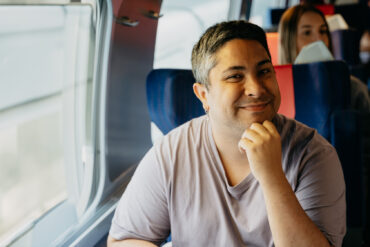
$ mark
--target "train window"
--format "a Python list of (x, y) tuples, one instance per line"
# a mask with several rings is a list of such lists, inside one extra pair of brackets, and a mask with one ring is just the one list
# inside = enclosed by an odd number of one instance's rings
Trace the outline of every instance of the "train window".
[(275, 1), (267, 0), (259, 0), (257, 1), (253, 1), (252, 8), (251, 7), (250, 21), (264, 28), (264, 29), (268, 29), (271, 28), (270, 9), (273, 8), (284, 8), (287, 2), (290, 7), (299, 3), (299, 0), (293, 0), (289, 1), (281, 0), (273, 0)]
[[(65, 212), (60, 215), (60, 225), (48, 230), (49, 236), (43, 236), (44, 240), (38, 240), (39, 244), (33, 242), (31, 246), (49, 246), (46, 237), (51, 241), (57, 237), (57, 230), (63, 231), (72, 223), (77, 221), (75, 206), (81, 191), (83, 167), (81, 154), (84, 146), (89, 146), (92, 140), (91, 127), (92, 79), (95, 42), (91, 6), (78, 4), (68, 5), (18, 5), (0, 5), (0, 115), (0, 243), (11, 244), (37, 226), (39, 220), (46, 217), (46, 213), (57, 208)], [(21, 244), (21, 246), (30, 246), (30, 242)]]
[(158, 23), (154, 61), (154, 68), (176, 68), (189, 69), (191, 68), (191, 64), (190, 60), (192, 47), (201, 35), (206, 29), (208, 27), (218, 22), (224, 21), (228, 19), (230, 0), (208, 0), (200, 1), (194, 0), (190, 1), (174, 0), (170, 0), (166, 1), (163, 1), (161, 8), (161, 14), (163, 14)]

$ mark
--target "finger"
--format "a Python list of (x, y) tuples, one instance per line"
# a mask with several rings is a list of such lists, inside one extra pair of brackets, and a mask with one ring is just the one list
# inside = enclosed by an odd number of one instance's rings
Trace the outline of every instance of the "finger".
[(245, 130), (242, 136), (242, 139), (247, 139), (253, 143), (260, 143), (262, 140), (262, 136), (256, 131), (252, 129), (248, 129), (246, 130)]
[(255, 131), (262, 136), (265, 137), (271, 134), (269, 132), (262, 124), (258, 123), (252, 123), (249, 129), (251, 129)]
[(238, 142), (238, 147), (240, 152), (242, 153), (246, 153), (247, 149), (252, 145), (254, 144), (249, 140), (245, 138), (244, 138), (242, 139)]
[(267, 120), (265, 120), (262, 125), (263, 125), (268, 132), (273, 135), (275, 135), (273, 136), (279, 135), (279, 134), (274, 124), (271, 122)]

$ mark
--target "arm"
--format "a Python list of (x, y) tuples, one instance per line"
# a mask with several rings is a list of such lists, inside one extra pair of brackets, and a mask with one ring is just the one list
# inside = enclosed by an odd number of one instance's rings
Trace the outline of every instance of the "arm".
[[(108, 243), (112, 246), (124, 246), (131, 243), (136, 246), (152, 246), (154, 245), (147, 243), (143, 245), (145, 240), (158, 245), (169, 235), (170, 226), (167, 202), (166, 177), (166, 168), (158, 162), (156, 154), (153, 147), (144, 157), (137, 168), (130, 182), (126, 188), (116, 208), (109, 234)], [(135, 245), (135, 238), (141, 245)], [(117, 239), (128, 239), (124, 241), (120, 241)]]
[(265, 199), (269, 222), (271, 228), (274, 241), (277, 246), (329, 246), (329, 243), (323, 234), (311, 220), (302, 208), (297, 199), (288, 182), (283, 174), (279, 176), (276, 173), (276, 176), (271, 176), (271, 180), (269, 181), (260, 182)]
[(107, 245), (107, 247), (153, 247), (157, 246), (155, 245), (150, 242), (142, 240), (130, 239), (120, 240), (116, 240), (110, 236), (108, 236)]
[(280, 136), (275, 127), (271, 122), (265, 121), (262, 125), (257, 123), (251, 125), (251, 127), (245, 131), (239, 144), (240, 149), (246, 153), (252, 173), (259, 182), (263, 192), (265, 200), (268, 218), (275, 246), (329, 246), (329, 242), (318, 228), (307, 215), (298, 201), (288, 182), (282, 169), (281, 158), (281, 145)]

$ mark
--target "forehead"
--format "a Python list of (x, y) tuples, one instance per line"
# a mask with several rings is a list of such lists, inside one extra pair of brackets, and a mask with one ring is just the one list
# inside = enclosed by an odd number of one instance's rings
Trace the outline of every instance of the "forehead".
[(320, 25), (325, 24), (325, 23), (322, 17), (317, 13), (310, 11), (308, 11), (303, 14), (299, 20), (298, 24), (298, 28), (299, 27), (303, 25), (311, 25), (309, 26), (316, 25)]
[(249, 63), (257, 63), (261, 61), (261, 60), (270, 59), (267, 52), (263, 46), (259, 42), (255, 40), (238, 39), (234, 39), (227, 42), (215, 53), (216, 63), (217, 65), (221, 63), (224, 64), (235, 64), (248, 62)]

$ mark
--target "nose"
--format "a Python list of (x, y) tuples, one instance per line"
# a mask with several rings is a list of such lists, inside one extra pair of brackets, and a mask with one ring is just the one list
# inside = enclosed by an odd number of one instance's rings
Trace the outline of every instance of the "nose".
[(318, 41), (323, 41), (325, 44), (325, 40), (326, 34), (323, 34), (319, 32), (316, 32), (313, 37), (313, 42)]
[(257, 76), (250, 76), (246, 81), (244, 84), (244, 94), (250, 97), (253, 97), (258, 98), (266, 93), (266, 90), (262, 80), (258, 80)]
[(319, 33), (314, 33), (312, 36), (311, 42), (315, 42), (321, 40), (322, 40)]

